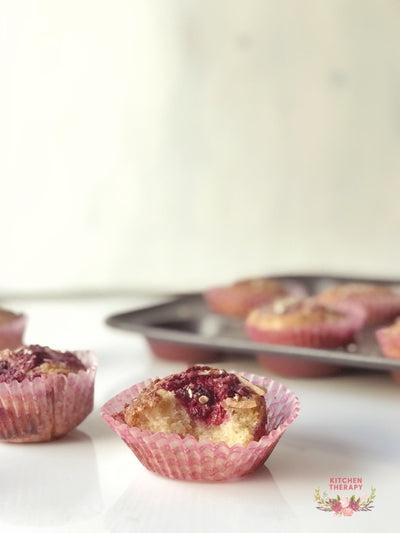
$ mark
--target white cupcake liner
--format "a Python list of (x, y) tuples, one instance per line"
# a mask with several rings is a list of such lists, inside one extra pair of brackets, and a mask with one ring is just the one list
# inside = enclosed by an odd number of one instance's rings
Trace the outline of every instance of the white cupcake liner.
[(48, 441), (66, 434), (82, 422), (93, 409), (94, 387), (94, 382), (97, 366), (97, 360), (92, 352), (88, 351), (73, 352), (87, 368), (76, 373), (70, 373), (66, 375), (54, 374), (39, 376), (30, 381), (26, 379), (21, 382), (0, 383), (0, 441), (19, 443), (38, 442)]
[(266, 433), (259, 441), (253, 441), (244, 446), (238, 444), (230, 447), (225, 442), (213, 443), (206, 441), (199, 441), (190, 436), (183, 438), (176, 434), (168, 435), (161, 432), (155, 433), (126, 425), (120, 413), (144, 387), (150, 384), (152, 379), (133, 386), (108, 401), (101, 409), (101, 415), (105, 421), (123, 440), (147, 469), (163, 476), (180, 480), (221, 481), (239, 477), (249, 473), (265, 462), (286, 430), (299, 414), (299, 399), (283, 385), (268, 378), (244, 373), (239, 373), (255, 384), (265, 389), (268, 414)]
[(0, 323), (0, 350), (8, 348), (9, 349), (14, 349), (22, 345), (24, 332), (26, 327), (27, 319), (26, 315), (22, 314), (16, 315), (15, 314), (4, 310), (0, 310), (0, 313), (9, 313), (11, 318), (4, 322)]

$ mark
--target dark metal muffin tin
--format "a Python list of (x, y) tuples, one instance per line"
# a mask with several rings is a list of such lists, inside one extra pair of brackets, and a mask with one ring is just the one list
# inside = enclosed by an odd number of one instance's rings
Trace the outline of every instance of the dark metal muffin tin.
[[(248, 340), (244, 334), (242, 321), (224, 317), (211, 313), (205, 303), (201, 293), (177, 296), (168, 302), (132, 311), (125, 312), (108, 317), (105, 323), (116, 328), (141, 333), (150, 344), (154, 343), (158, 346), (168, 346), (173, 350), (174, 346), (180, 349), (185, 348), (188, 354), (191, 348), (198, 353), (200, 349), (207, 353), (215, 353), (226, 352), (252, 356), (265, 354), (289, 358), (303, 359), (337, 364), (348, 367), (382, 370), (400, 370), (400, 360), (385, 358), (381, 353), (374, 336), (374, 328), (365, 328), (358, 334), (354, 344), (342, 349), (328, 350), (258, 343)], [(398, 284), (397, 280), (365, 279), (326, 275), (282, 275), (280, 276), (268, 276), (279, 280), (295, 281), (303, 284), (310, 294), (315, 294), (340, 283), (351, 282), (369, 282), (381, 284)]]

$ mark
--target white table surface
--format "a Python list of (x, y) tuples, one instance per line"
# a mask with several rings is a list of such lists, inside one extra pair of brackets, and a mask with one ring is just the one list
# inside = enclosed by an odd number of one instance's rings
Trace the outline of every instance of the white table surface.
[[(41, 444), (0, 444), (0, 533), (23, 533), (40, 531), (63, 532), (156, 532), (161, 531), (200, 533), (207, 531), (226, 531), (231, 533), (247, 531), (301, 532), (306, 531), (395, 531), (398, 509), (398, 480), (400, 476), (400, 416), (399, 411), (400, 389), (386, 373), (347, 373), (333, 378), (296, 380), (271, 376), (285, 384), (299, 396), (301, 407), (299, 417), (287, 431), (265, 465), (249, 477), (225, 483), (202, 483), (175, 481), (160, 477), (146, 470), (127, 447), (100, 418), (99, 408), (112, 396), (131, 385), (148, 377), (161, 376), (184, 369), (184, 364), (159, 360), (153, 356), (141, 336), (107, 327), (103, 321), (107, 315), (152, 303), (150, 299), (129, 297), (77, 300), (3, 301), (1, 305), (28, 313), (29, 319), (25, 342), (48, 345), (60, 349), (93, 349), (99, 360), (94, 411), (78, 428), (60, 440)], [(372, 486), (377, 488), (373, 511), (355, 513), (350, 517), (336, 517), (333, 513), (317, 510), (313, 497), (316, 487), (329, 491), (330, 477), (362, 477), (364, 489), (356, 495), (368, 494)], [(220, 366), (266, 374), (251, 358), (228, 357)]]

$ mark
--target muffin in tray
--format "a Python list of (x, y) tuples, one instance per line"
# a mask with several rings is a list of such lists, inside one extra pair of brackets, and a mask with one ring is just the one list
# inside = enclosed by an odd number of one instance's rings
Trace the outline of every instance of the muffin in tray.
[[(247, 335), (251, 340), (262, 343), (328, 349), (332, 349), (345, 346), (353, 341), (355, 333), (363, 326), (365, 319), (365, 312), (360, 307), (349, 304), (332, 306), (325, 306), (311, 298), (301, 300), (289, 298), (275, 301), (272, 305), (258, 308), (252, 311), (246, 319), (245, 328)], [(341, 369), (336, 365), (315, 361), (264, 355), (259, 354), (258, 359), (262, 366), (274, 372), (288, 376), (299, 377), (313, 377), (336, 374)]]
[(366, 314), (365, 325), (375, 325), (390, 321), (400, 314), (400, 293), (399, 289), (387, 284), (380, 285), (371, 283), (344, 283), (322, 292), (315, 297), (320, 302), (327, 305), (332, 305), (338, 303), (352, 303), (360, 306), (365, 310)]
[(261, 305), (271, 303), (276, 299), (285, 297), (290, 295), (299, 296), (305, 296), (306, 292), (304, 287), (299, 283), (278, 280), (271, 278), (254, 278), (252, 279), (242, 280), (230, 285), (211, 288), (204, 292), (203, 296), (210, 310), (218, 314), (238, 318), (244, 318), (252, 309)]
[(18, 314), (6, 309), (0, 308), (0, 350), (7, 348), (13, 349), (21, 345), (23, 341), (23, 336), (25, 329), (27, 320), (25, 314)]
[(94, 355), (90, 352), (61, 352), (37, 345), (21, 346), (14, 350), (7, 349), (0, 352), (0, 441), (22, 443), (48, 441), (66, 434), (84, 420), (93, 408), (94, 378), (97, 364)]
[(210, 481), (226, 480), (244, 475), (252, 471), (265, 461), (276, 445), (283, 433), (298, 414), (298, 399), (282, 385), (262, 377), (234, 373), (205, 366), (194, 366), (181, 373), (141, 383), (132, 387), (113, 398), (102, 407), (102, 415), (107, 424), (123, 439), (146, 468), (161, 475), (176, 479)]
[[(394, 323), (386, 327), (378, 329), (375, 332), (376, 338), (382, 352), (386, 357), (394, 359), (400, 359), (400, 317)], [(393, 378), (396, 382), (400, 384), (400, 371), (394, 371), (390, 374), (392, 374)]]

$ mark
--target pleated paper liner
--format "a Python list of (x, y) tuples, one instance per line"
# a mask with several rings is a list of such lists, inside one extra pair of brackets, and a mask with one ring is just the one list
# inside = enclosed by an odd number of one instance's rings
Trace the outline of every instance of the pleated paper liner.
[(93, 353), (88, 351), (73, 352), (86, 365), (86, 370), (81, 370), (77, 373), (44, 375), (36, 377), (32, 380), (26, 379), (21, 382), (0, 383), (0, 441), (16, 443), (24, 443), (48, 441), (66, 434), (82, 422), (93, 409), (94, 387), (94, 382), (97, 365), (97, 361)]
[(183, 438), (176, 434), (152, 433), (147, 430), (143, 431), (135, 427), (129, 427), (124, 421), (120, 414), (125, 407), (151, 380), (137, 384), (122, 392), (107, 402), (102, 408), (101, 413), (104, 420), (123, 440), (147, 469), (163, 476), (180, 480), (221, 481), (239, 477), (249, 473), (265, 462), (286, 430), (299, 414), (299, 399), (283, 385), (271, 379), (251, 374), (239, 373), (255, 384), (267, 391), (265, 396), (268, 412), (268, 420), (265, 435), (258, 441), (252, 441), (247, 446), (236, 445), (229, 447), (225, 442), (213, 443), (206, 441), (198, 441), (190, 436)]

